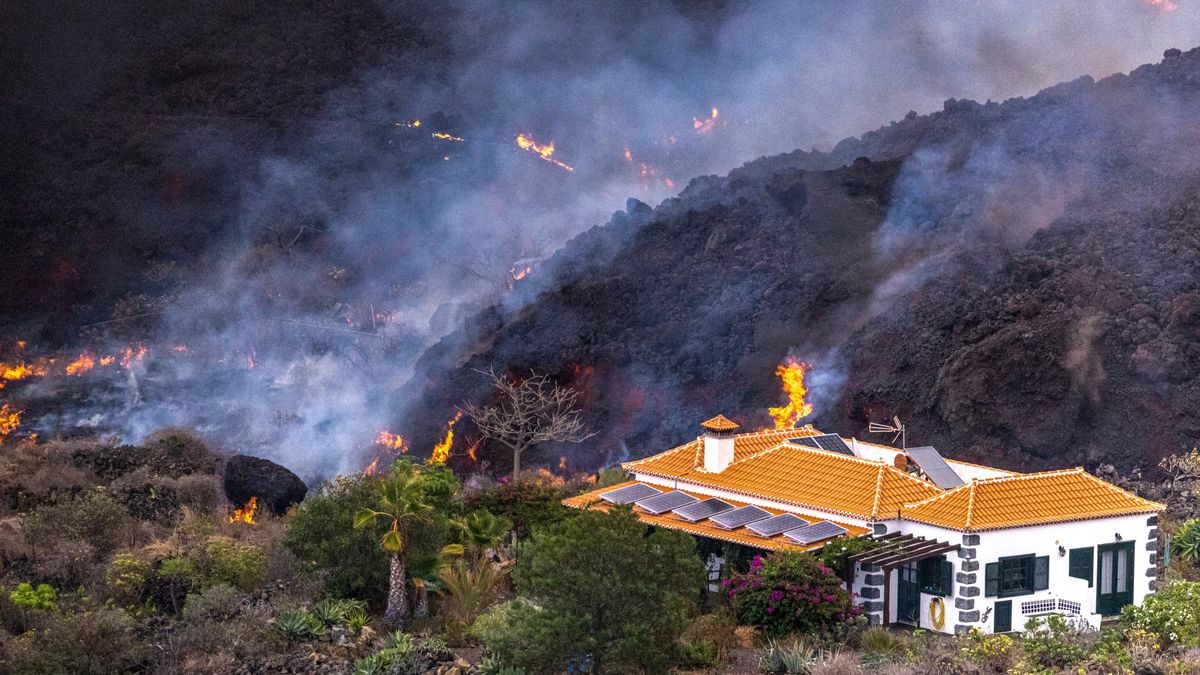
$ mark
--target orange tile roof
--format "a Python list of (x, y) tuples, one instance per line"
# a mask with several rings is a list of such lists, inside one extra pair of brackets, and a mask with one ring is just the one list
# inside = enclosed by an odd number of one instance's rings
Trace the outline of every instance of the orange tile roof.
[[(756, 497), (858, 519), (879, 520), (897, 517), (900, 506), (941, 494), (941, 488), (887, 464), (828, 451), (785, 443), (786, 438), (818, 434), (810, 426), (800, 430), (764, 432), (735, 436), (735, 460), (721, 473), (711, 473), (698, 466), (696, 451), (688, 452), (689, 444), (647, 459), (624, 464), (626, 470), (643, 474), (661, 476), (750, 497)], [(742, 443), (749, 447), (767, 447), (750, 455), (739, 452)]]
[[(827, 540), (807, 545), (797, 544), (781, 535), (769, 538), (760, 537), (743, 528), (728, 530), (698, 522), (688, 522), (669, 513), (654, 516), (634, 506), (634, 513), (646, 524), (687, 532), (691, 534), (766, 550), (809, 550), (821, 547)], [(608, 511), (612, 505), (600, 499), (598, 494), (630, 485), (638, 481), (628, 481), (624, 483), (599, 489), (563, 500), (564, 505), (573, 508)], [(845, 536), (855, 537), (867, 534), (868, 529), (847, 523), (837, 523), (848, 530)], [(712, 496), (694, 491), (680, 490), (699, 499), (705, 499)], [(746, 506), (744, 502), (721, 498), (735, 507)], [(778, 509), (759, 507), (774, 515), (786, 512)], [(820, 519), (800, 516), (809, 522), (815, 522)]]
[(904, 507), (901, 513), (905, 519), (961, 530), (977, 531), (1057, 522), (1083, 520), (1121, 515), (1158, 512), (1164, 509), (1164, 505), (1144, 499), (1093, 476), (1080, 468), (975, 480), (942, 494)]
[(739, 425), (720, 414), (700, 424), (704, 428), (716, 431), (727, 431), (739, 428)]
[[(623, 467), (628, 470), (668, 477), (681, 477), (690, 473), (702, 465), (703, 459), (703, 437), (699, 437), (694, 440), (661, 453), (638, 460), (624, 463)], [(818, 434), (810, 425), (801, 428), (786, 430), (762, 430), (734, 435), (734, 462), (740, 461), (777, 445), (787, 439)]]

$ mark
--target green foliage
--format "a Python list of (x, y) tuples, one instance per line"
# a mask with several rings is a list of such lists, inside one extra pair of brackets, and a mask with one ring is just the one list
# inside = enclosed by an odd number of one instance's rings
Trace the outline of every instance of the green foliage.
[(302, 502), (288, 520), (284, 543), (297, 557), (306, 562), (324, 577), (326, 590), (333, 596), (356, 598), (373, 602), (382, 601), (388, 585), (388, 565), (386, 556), (378, 544), (379, 534), (377, 530), (352, 528), (354, 514), (376, 503), (375, 481), (369, 477), (361, 475), (339, 477)]
[(1200, 561), (1200, 518), (1193, 518), (1184, 522), (1178, 529), (1172, 538), (1171, 543), (1173, 551), (1180, 558), (1194, 564)]
[(252, 590), (258, 587), (265, 581), (267, 562), (266, 556), (262, 550), (254, 544), (217, 539), (209, 542), (198, 552), (192, 556), (197, 582), (202, 586), (208, 586), (219, 583), (225, 583), (245, 591)]
[(152, 576), (152, 568), (150, 564), (130, 553), (122, 553), (115, 556), (108, 567), (105, 578), (108, 586), (114, 598), (119, 602), (130, 604), (136, 603), (141, 600), (147, 581)]
[(1091, 646), (1085, 631), (1078, 628), (1067, 621), (1064, 617), (1052, 614), (1044, 618), (1032, 617), (1026, 622), (1022, 643), (1022, 650), (1028, 665), (1056, 672), (1073, 669), (1083, 662)]
[(315, 603), (312, 612), (325, 626), (332, 626), (340, 624), (347, 624), (349, 618), (352, 614), (365, 613), (366, 607), (362, 601), (328, 598)]
[(118, 610), (105, 609), (80, 613), (55, 615), (39, 629), (26, 632), (16, 639), (11, 647), (6, 671), (19, 675), (108, 675), (133, 671), (141, 664), (144, 654), (136, 636), (134, 623), (127, 614)]
[(894, 632), (882, 627), (872, 627), (863, 631), (858, 641), (865, 659), (873, 663), (893, 662), (899, 659), (906, 653), (906, 645), (904, 640)]
[(619, 465), (616, 465), (604, 468), (597, 472), (596, 480), (593, 485), (588, 486), (588, 490), (595, 490), (619, 484), (630, 479), (630, 475)]
[(370, 616), (365, 609), (352, 609), (347, 614), (344, 621), (345, 626), (350, 632), (356, 636), (360, 636), (364, 628), (370, 624)]
[(470, 512), (465, 518), (455, 521), (456, 525), (464, 537), (466, 544), (473, 549), (479, 551), (483, 549), (498, 547), (512, 528), (512, 524), (508, 519), (496, 516), (485, 510)]
[(590, 661), (593, 673), (633, 671), (665, 672), (675, 657), (673, 648), (687, 626), (687, 612), (695, 603), (703, 583), (702, 568), (691, 537), (662, 529), (647, 535), (645, 527), (627, 507), (606, 512), (584, 511), (536, 532), (522, 548), (514, 575), (521, 600), (504, 606), (505, 625), (489, 618), (476, 634), (484, 636), (489, 651), (506, 663), (536, 672), (560, 671), (568, 662)]
[(414, 641), (412, 635), (401, 631), (394, 631), (387, 636), (385, 643), (385, 649), (391, 650), (400, 655), (405, 655), (412, 651), (414, 647)]
[(302, 609), (292, 609), (281, 612), (274, 620), (274, 628), (290, 640), (297, 641), (314, 639), (325, 634), (325, 626), (323, 622), (310, 612)]
[(494, 601), (501, 589), (507, 574), (488, 560), (477, 560), (472, 563), (457, 560), (440, 572), (443, 596), (442, 615), (445, 631), (450, 641), (461, 645), (469, 627)]
[(1121, 620), (1124, 627), (1140, 629), (1159, 636), (1164, 648), (1171, 645), (1180, 645), (1184, 647), (1200, 647), (1200, 582), (1174, 581), (1145, 599), (1141, 605), (1128, 605), (1122, 611)]
[(216, 584), (198, 592), (187, 595), (182, 612), (183, 619), (191, 623), (200, 623), (208, 621), (227, 621), (237, 614), (240, 608), (241, 595), (238, 590), (227, 584)]
[(504, 665), (499, 659), (489, 656), (480, 661), (476, 666), (478, 675), (527, 675), (524, 669)]
[(825, 545), (813, 554), (819, 562), (830, 568), (841, 577), (847, 568), (849, 556), (868, 551), (878, 547), (878, 541), (868, 537), (839, 537)]
[(840, 624), (853, 623), (862, 612), (853, 602), (834, 571), (808, 553), (782, 550), (765, 557), (755, 556), (747, 573), (736, 575), (722, 582), (741, 621), (763, 628), (768, 634), (781, 635), (796, 632), (814, 634), (836, 630)]
[(121, 545), (131, 525), (131, 520), (124, 507), (103, 488), (98, 488), (73, 500), (37, 508), (22, 519), (22, 526), (28, 541), (35, 548), (50, 548), (70, 540), (86, 542), (94, 548), (98, 554), (108, 554)]
[(737, 625), (735, 617), (726, 607), (715, 612), (694, 618), (680, 639), (679, 646), (681, 665), (692, 668), (721, 666), (727, 663), (738, 642), (735, 632)]
[(16, 605), (27, 609), (50, 610), (57, 609), (57, 591), (51, 586), (45, 583), (39, 584), (35, 589), (29, 582), (21, 582), (16, 589), (9, 593), (9, 599)]
[(467, 496), (465, 500), (468, 507), (477, 510), (481, 509), (508, 520), (519, 538), (523, 539), (536, 530), (562, 521), (567, 515), (567, 510), (562, 507), (561, 502), (567, 495), (562, 484), (553, 484), (530, 476), (484, 488)]
[(1007, 673), (1011, 668), (1015, 653), (1013, 640), (1006, 634), (986, 634), (978, 628), (972, 628), (965, 638), (965, 643), (960, 649), (960, 653), (964, 659), (986, 672)]

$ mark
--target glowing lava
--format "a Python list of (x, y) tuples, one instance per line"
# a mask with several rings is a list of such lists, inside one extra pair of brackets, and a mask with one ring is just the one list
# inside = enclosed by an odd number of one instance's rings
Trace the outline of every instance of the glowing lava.
[(712, 107), (710, 117), (703, 119), (693, 117), (693, 127), (697, 134), (701, 135), (705, 135), (711, 132), (714, 128), (719, 117), (719, 111), (717, 107)]
[(228, 518), (229, 523), (241, 522), (247, 524), (255, 524), (255, 515), (257, 508), (257, 496), (252, 496), (241, 509), (236, 509)]
[(519, 148), (534, 153), (546, 161), (561, 167), (565, 170), (573, 172), (574, 168), (554, 158), (555, 146), (553, 141), (545, 145), (540, 145), (533, 140), (532, 137), (525, 134), (519, 134), (516, 138), (516, 143)]
[(126, 347), (120, 359), (120, 363), (123, 368), (130, 369), (134, 364), (143, 360), (147, 353), (147, 347), (140, 343), (132, 347)]
[(93, 369), (96, 364), (96, 360), (94, 356), (87, 354), (81, 354), (79, 357), (67, 365), (65, 371), (67, 375), (78, 376)]
[(454, 425), (461, 419), (462, 415), (460, 410), (453, 419), (447, 423), (446, 433), (444, 439), (434, 447), (431, 456), (430, 461), (436, 463), (443, 463), (449, 459), (454, 436), (453, 431)]
[(781, 430), (793, 428), (800, 419), (810, 414), (814, 408), (804, 400), (807, 392), (804, 382), (804, 377), (810, 366), (793, 358), (789, 357), (786, 361), (778, 366), (775, 373), (780, 379), (783, 392), (788, 396), (788, 403), (783, 406), (770, 408), (768, 412), (775, 422), (775, 428)]
[(21, 417), (21, 412), (10, 407), (8, 403), (0, 405), (0, 442), (10, 434), (20, 425)]

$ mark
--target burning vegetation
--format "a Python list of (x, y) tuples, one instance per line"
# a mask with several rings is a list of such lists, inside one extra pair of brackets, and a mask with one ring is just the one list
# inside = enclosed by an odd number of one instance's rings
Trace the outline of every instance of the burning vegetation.
[(228, 523), (234, 523), (255, 524), (255, 518), (258, 505), (258, 497), (252, 496), (245, 504), (242, 508), (235, 509), (232, 514), (228, 516)]

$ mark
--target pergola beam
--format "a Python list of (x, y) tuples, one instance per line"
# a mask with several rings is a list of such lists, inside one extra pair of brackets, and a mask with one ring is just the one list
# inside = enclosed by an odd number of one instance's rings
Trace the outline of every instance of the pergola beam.
[(952, 545), (940, 542), (932, 542), (928, 545), (894, 553), (890, 556), (876, 561), (881, 567), (890, 568), (943, 554), (958, 549), (960, 545)]
[(849, 560), (865, 563), (872, 557), (886, 552), (899, 550), (911, 544), (925, 541), (925, 537), (915, 537), (912, 535), (902, 535), (902, 536), (884, 541), (881, 545), (870, 550), (849, 556)]

